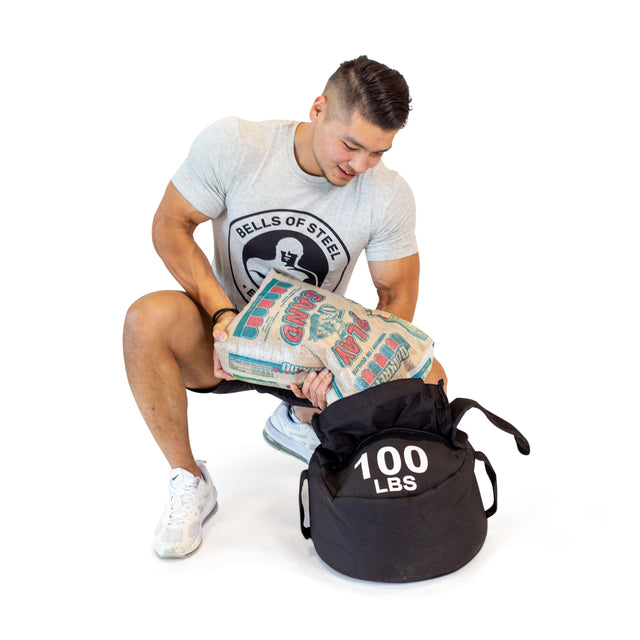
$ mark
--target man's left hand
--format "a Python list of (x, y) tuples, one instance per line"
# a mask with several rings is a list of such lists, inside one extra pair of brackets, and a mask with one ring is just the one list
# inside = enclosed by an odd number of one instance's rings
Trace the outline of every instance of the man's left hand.
[(290, 385), (290, 388), (296, 396), (301, 399), (307, 399), (318, 409), (323, 410), (327, 408), (328, 404), (326, 399), (326, 395), (332, 383), (333, 378), (331, 372), (327, 369), (310, 372), (301, 388), (294, 384)]

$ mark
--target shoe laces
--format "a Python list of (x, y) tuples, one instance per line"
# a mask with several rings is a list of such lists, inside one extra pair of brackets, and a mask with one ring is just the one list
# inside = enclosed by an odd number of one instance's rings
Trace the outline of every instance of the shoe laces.
[(181, 526), (188, 522), (196, 509), (198, 480), (197, 478), (193, 483), (176, 485), (171, 481), (169, 488), (169, 501), (167, 519), (168, 526)]

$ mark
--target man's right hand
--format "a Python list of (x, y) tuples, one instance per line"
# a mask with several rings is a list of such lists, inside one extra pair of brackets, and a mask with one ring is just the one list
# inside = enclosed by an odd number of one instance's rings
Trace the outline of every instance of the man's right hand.
[(213, 328), (214, 346), (213, 361), (214, 359), (214, 375), (218, 378), (225, 380), (232, 380), (233, 376), (222, 368), (219, 358), (215, 350), (215, 343), (224, 341), (228, 338), (227, 328), (235, 316), (234, 312), (230, 311), (221, 316), (216, 324)]

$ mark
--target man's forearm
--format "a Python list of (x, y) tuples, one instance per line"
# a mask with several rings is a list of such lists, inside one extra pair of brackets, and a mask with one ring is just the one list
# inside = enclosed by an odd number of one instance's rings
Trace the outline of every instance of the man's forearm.
[(193, 238), (193, 229), (182, 228), (178, 225), (155, 220), (153, 230), (153, 240), (155, 248), (168, 270), (183, 288), (187, 294), (199, 303), (209, 315), (213, 315), (220, 308), (233, 306), (227, 295), (215, 277), (208, 259)]

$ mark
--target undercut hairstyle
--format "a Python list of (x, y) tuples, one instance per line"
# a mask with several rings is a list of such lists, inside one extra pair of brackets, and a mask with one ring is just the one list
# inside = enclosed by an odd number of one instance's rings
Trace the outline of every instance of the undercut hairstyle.
[(411, 99), (408, 86), (403, 76), (397, 71), (390, 68), (363, 55), (353, 60), (343, 62), (327, 82), (324, 93), (331, 95), (334, 91), (343, 116), (349, 117), (354, 111), (359, 111), (364, 118), (384, 130), (399, 130), (405, 126), (409, 115)]

